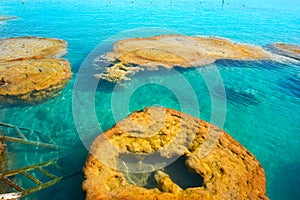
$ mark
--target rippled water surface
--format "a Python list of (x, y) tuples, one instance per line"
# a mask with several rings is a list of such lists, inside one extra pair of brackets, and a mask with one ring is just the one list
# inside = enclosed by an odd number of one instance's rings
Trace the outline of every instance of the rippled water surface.
[[(286, 63), (271, 61), (249, 62), (221, 60), (212, 65), (196, 69), (183, 70), (177, 69), (172, 73), (168, 73), (164, 70), (140, 74), (120, 87), (103, 82), (99, 83), (95, 90), (82, 90), (76, 86), (76, 95), (83, 103), (72, 108), (72, 98), (75, 79), (80, 76), (79, 72), (89, 76), (93, 72), (92, 65), (80, 68), (81, 64), (91, 51), (102, 42), (113, 36), (126, 37), (125, 31), (133, 29), (127, 36), (140, 37), (164, 33), (179, 33), (189, 35), (211, 35), (225, 37), (236, 41), (265, 46), (273, 42), (286, 42), (300, 45), (300, 5), (298, 0), (254, 1), (227, 0), (222, 7), (222, 1), (176, 1), (114, 0), (110, 1), (102, 0), (79, 1), (73, 0), (62, 1), (58, 0), (24, 0), (24, 4), (19, 0), (0, 0), (0, 15), (12, 15), (20, 18), (0, 23), (0, 37), (36, 36), (61, 38), (69, 42), (68, 54), (64, 57), (70, 60), (74, 77), (59, 96), (39, 105), (0, 108), (0, 121), (40, 131), (45, 139), (49, 137), (62, 148), (58, 151), (40, 148), (34, 149), (19, 145), (9, 145), (11, 159), (9, 167), (14, 168), (60, 157), (59, 163), (63, 168), (64, 174), (70, 174), (61, 183), (27, 198), (30, 199), (84, 199), (84, 194), (81, 190), (82, 175), (80, 171), (85, 161), (87, 152), (80, 138), (86, 139), (86, 146), (100, 132), (99, 128), (106, 130), (114, 125), (116, 121), (133, 111), (152, 105), (159, 105), (180, 110), (218, 125), (222, 124), (218, 117), (226, 114), (223, 128), (255, 155), (265, 169), (267, 178), (267, 194), (272, 199), (300, 199), (300, 122), (300, 65), (296, 63)], [(97, 127), (91, 126), (93, 122), (84, 106), (91, 94), (95, 102)], [(178, 77), (185, 81), (192, 90), (179, 90), (185, 86), (179, 83)], [(75, 128), (73, 117), (74, 110), (81, 124)], [(111, 48), (111, 42), (100, 46), (99, 52)], [(127, 104), (122, 99), (130, 94)], [(173, 92), (178, 89), (180, 98)], [(225, 88), (227, 101), (222, 93)], [(29, 138), (36, 139), (33, 133)], [(225, 102), (226, 108), (222, 107)]]

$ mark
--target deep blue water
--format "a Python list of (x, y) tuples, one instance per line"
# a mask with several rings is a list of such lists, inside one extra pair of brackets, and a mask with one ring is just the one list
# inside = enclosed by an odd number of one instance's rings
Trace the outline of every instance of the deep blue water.
[[(59, 96), (36, 106), (18, 106), (0, 109), (0, 121), (41, 131), (51, 137), (59, 145), (67, 148), (60, 151), (52, 151), (40, 149), (33, 150), (23, 146), (8, 146), (13, 159), (9, 164), (10, 169), (55, 158), (61, 158), (59, 162), (66, 174), (76, 172), (77, 175), (68, 177), (60, 183), (27, 199), (83, 199), (85, 195), (81, 191), (82, 176), (80, 171), (84, 163), (89, 142), (102, 130), (106, 130), (132, 111), (152, 105), (159, 105), (176, 109), (209, 121), (219, 126), (229, 133), (255, 155), (265, 169), (267, 178), (267, 194), (272, 199), (300, 199), (300, 114), (300, 65), (296, 63), (281, 63), (273, 61), (253, 62), (229, 61), (221, 60), (212, 65), (196, 69), (183, 70), (177, 69), (169, 73), (164, 70), (140, 74), (120, 87), (103, 82), (98, 83), (91, 79), (83, 83), (79, 77), (89, 77), (93, 70), (89, 62), (84, 60), (95, 47), (96, 54), (108, 50), (114, 40), (126, 37), (140, 37), (165, 33), (178, 33), (190, 35), (222, 36), (236, 41), (265, 46), (273, 42), (286, 42), (300, 45), (300, 4), (298, 0), (254, 1), (227, 0), (222, 7), (222, 1), (191, 1), (123, 0), (92, 0), (86, 1), (64, 0), (26, 0), (23, 5), (20, 0), (0, 0), (0, 15), (12, 15), (20, 18), (0, 23), (0, 37), (36, 36), (61, 38), (69, 42), (68, 54), (64, 57), (70, 60), (74, 77)], [(95, 109), (95, 113), (88, 111), (91, 104)], [(72, 106), (72, 96), (75, 100)], [(222, 92), (226, 91), (226, 98)]]

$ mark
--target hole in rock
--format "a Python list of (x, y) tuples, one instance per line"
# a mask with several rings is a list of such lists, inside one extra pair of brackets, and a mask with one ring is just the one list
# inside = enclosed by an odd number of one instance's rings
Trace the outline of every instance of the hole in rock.
[(183, 189), (198, 187), (204, 186), (203, 185), (203, 177), (202, 177), (198, 174), (195, 173), (191, 171), (186, 167), (185, 162), (186, 158), (183, 156), (181, 156), (174, 162), (168, 166), (163, 169), (164, 172), (168, 174), (173, 181), (175, 183), (181, 187)]
[[(138, 155), (121, 154), (119, 157), (118, 169), (122, 171), (125, 176), (127, 181), (132, 184), (144, 187), (148, 189), (152, 189), (157, 187), (154, 177), (156, 171), (143, 172), (139, 173), (134, 173), (134, 171), (138, 172), (138, 166), (142, 164), (145, 165), (149, 166), (149, 165), (153, 166), (153, 169), (158, 169), (152, 159), (147, 158), (146, 156)], [(185, 162), (186, 159), (183, 155), (169, 165), (161, 169), (160, 170), (169, 175), (173, 182), (175, 183), (183, 189), (199, 187), (203, 186), (203, 177), (191, 171), (186, 167)], [(136, 170), (127, 170), (132, 166), (136, 167)], [(165, 158), (159, 158), (162, 159), (167, 159)]]

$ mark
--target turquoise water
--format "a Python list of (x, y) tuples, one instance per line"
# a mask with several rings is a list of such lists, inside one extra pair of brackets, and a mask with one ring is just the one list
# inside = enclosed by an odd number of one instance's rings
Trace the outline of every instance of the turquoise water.
[[(69, 44), (68, 54), (64, 57), (70, 60), (74, 77), (59, 96), (37, 106), (18, 106), (0, 109), (0, 121), (41, 131), (49, 136), (59, 145), (66, 148), (59, 151), (52, 151), (40, 149), (33, 150), (23, 146), (8, 146), (15, 159), (8, 164), (13, 168), (61, 157), (60, 163), (65, 173), (76, 174), (66, 177), (62, 182), (35, 195), (28, 197), (28, 199), (83, 199), (85, 195), (81, 191), (82, 175), (80, 171), (85, 161), (87, 151), (84, 147), (100, 132), (99, 127), (103, 130), (110, 128), (118, 120), (133, 111), (152, 105), (159, 105), (180, 110), (219, 125), (241, 143), (255, 155), (265, 169), (267, 178), (267, 194), (272, 199), (300, 199), (300, 123), (300, 64), (282, 63), (270, 61), (256, 62), (219, 61), (214, 65), (197, 69), (181, 70), (168, 74), (163, 71), (140, 74), (121, 87), (102, 82), (92, 88), (88, 90), (89, 83), (80, 89), (77, 77), (89, 76), (93, 71), (88, 65), (80, 66), (88, 54), (102, 42), (115, 35), (119, 38), (128, 35), (138, 37), (168, 32), (176, 32), (188, 35), (216, 35), (242, 42), (250, 43), (264, 46), (273, 42), (286, 42), (300, 45), (300, 5), (298, 0), (254, 1), (228, 1), (222, 6), (221, 1), (172, 1), (114, 0), (110, 1), (102, 0), (79, 1), (73, 0), (59, 1), (26, 0), (23, 5), (20, 0), (1, 0), (0, 5), (0, 14), (19, 16), (19, 19), (4, 22), (0, 22), (0, 37), (33, 36), (53, 37), (65, 39)], [(84, 105), (92, 97), (95, 102), (96, 121), (90, 118), (90, 113), (83, 107), (72, 108), (73, 83)], [(183, 86), (178, 83), (178, 75), (189, 84), (192, 90), (180, 91), (180, 98), (174, 94), (174, 86)], [(225, 98), (222, 94), (222, 84), (214, 80), (219, 74), (226, 91), (226, 107), (221, 103)], [(109, 47), (111, 40), (95, 49), (97, 53)], [(132, 92), (132, 88), (135, 88), (126, 105), (121, 99)], [(226, 114), (224, 123), (215, 116), (222, 116)], [(122, 32), (134, 29), (130, 34)], [(207, 87), (207, 79), (212, 80)], [(157, 29), (146, 29), (154, 26)], [(84, 138), (84, 146), (80, 140)]]

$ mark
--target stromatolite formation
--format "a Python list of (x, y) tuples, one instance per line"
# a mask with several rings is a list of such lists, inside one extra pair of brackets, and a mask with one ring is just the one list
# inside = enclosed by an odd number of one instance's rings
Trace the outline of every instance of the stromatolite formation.
[(267, 48), (271, 50), (271, 51), (280, 55), (281, 55), (293, 58), (299, 60), (300, 60), (300, 46), (298, 45), (282, 43), (274, 43), (267, 46)]
[(19, 38), (9, 38), (0, 40), (0, 46), (1, 50), (0, 55), (0, 61), (12, 61), (17, 60), (38, 59), (47, 57), (58, 58), (62, 56), (67, 52), (66, 50), (67, 46), (67, 42), (59, 39), (46, 38), (32, 37), (21, 37)]
[[(85, 179), (82, 187), (86, 192), (86, 200), (115, 199), (126, 199), (131, 200), (146, 199), (150, 200), (181, 199), (266, 199), (266, 183), (264, 170), (254, 156), (228, 134), (216, 127), (204, 121), (171, 109), (150, 107), (144, 110), (135, 112), (98, 137), (93, 143), (84, 169)], [(198, 180), (198, 186), (184, 187), (173, 179), (164, 165), (178, 158), (185, 161), (183, 167), (191, 171), (198, 179), (189, 178), (188, 174), (180, 174), (180, 167), (175, 167), (175, 174), (181, 177), (181, 181), (191, 183)], [(147, 182), (156, 183), (153, 187), (147, 188)], [(146, 183), (141, 183), (144, 178)]]
[(130, 75), (134, 74), (138, 71), (145, 69), (150, 70), (156, 69), (160, 66), (170, 69), (177, 66), (183, 68), (204, 66), (212, 63), (220, 59), (245, 60), (258, 60), (271, 59), (273, 55), (260, 47), (251, 45), (234, 43), (234, 42), (223, 38), (213, 37), (204, 37), (175, 35), (161, 35), (148, 38), (134, 38), (122, 40), (115, 43), (113, 51), (106, 54), (102, 55), (95, 59), (95, 63), (99, 62), (112, 62), (111, 66), (107, 67), (101, 74), (96, 74), (95, 77), (112, 82), (119, 82), (123, 80), (128, 80)]
[(1, 39), (0, 42), (0, 104), (33, 103), (41, 102), (46, 98), (56, 95), (58, 91), (64, 87), (72, 76), (69, 62), (66, 60), (58, 58), (66, 53), (67, 43), (63, 40), (47, 38), (27, 37), (15, 38)]

